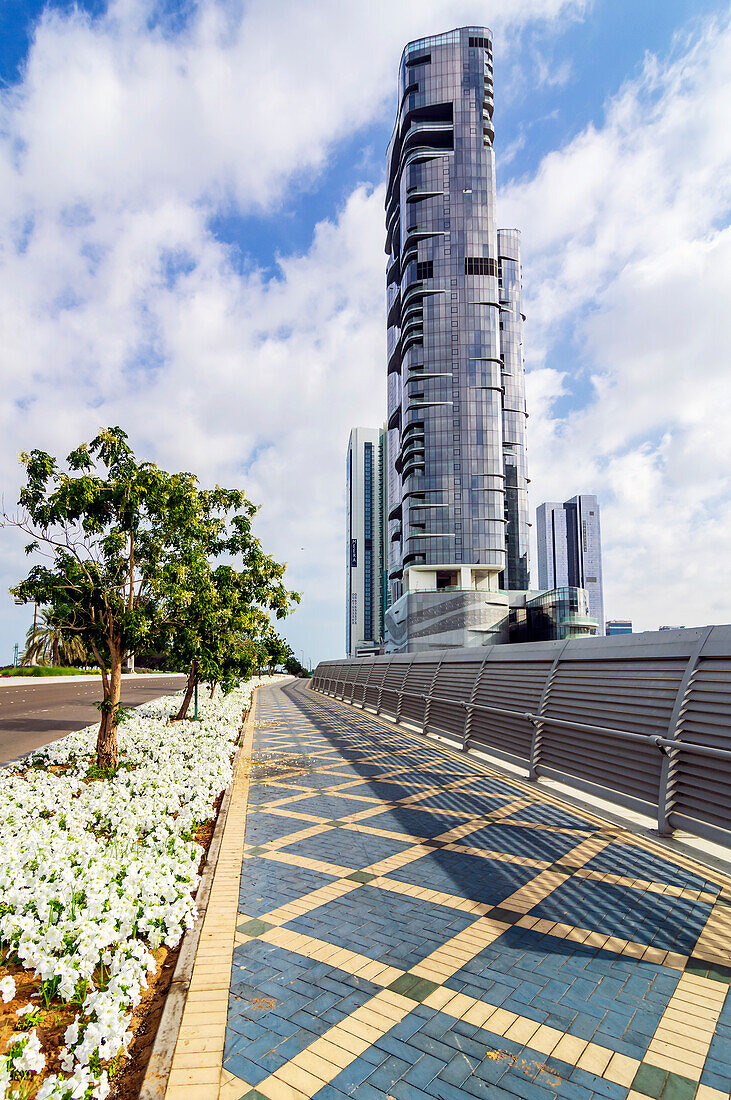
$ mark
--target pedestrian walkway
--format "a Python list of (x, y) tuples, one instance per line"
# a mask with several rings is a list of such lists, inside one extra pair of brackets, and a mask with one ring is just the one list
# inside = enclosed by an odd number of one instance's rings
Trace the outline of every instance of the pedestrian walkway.
[(664, 1100), (722, 1100), (731, 1090), (731, 971), (728, 950), (731, 925), (731, 884), (720, 876), (476, 762), (351, 707), (316, 694), (299, 681), (258, 691), (220, 1095), (228, 1100), (303, 1100), (521, 1097), (528, 1100), (655, 1097)]

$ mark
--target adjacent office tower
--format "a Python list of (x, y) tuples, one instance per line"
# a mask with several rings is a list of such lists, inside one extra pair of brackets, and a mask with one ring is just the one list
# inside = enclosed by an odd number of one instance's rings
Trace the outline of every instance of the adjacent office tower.
[(537, 510), (537, 531), (539, 586), (542, 590), (573, 586), (585, 589), (588, 595), (590, 616), (597, 621), (599, 634), (603, 632), (604, 619), (600, 519), (597, 497), (593, 495), (578, 495), (563, 503), (544, 502)]
[[(444, 644), (483, 644), (490, 640), (492, 624), (506, 614), (507, 599), (485, 598), (484, 593), (528, 588), (528, 528), (520, 244), (517, 230), (497, 230), (493, 126), (493, 68), (490, 30), (470, 27), (408, 43), (400, 63), (397, 118), (388, 153), (387, 229), (388, 359), (388, 574), (391, 600), (398, 601), (418, 592), (421, 600), (398, 604), (386, 625), (397, 632), (396, 647), (411, 646), (417, 620), (420, 634), (439, 633)], [(423, 595), (448, 592), (449, 601)]]
[(386, 464), (386, 433), (384, 429), (355, 428), (351, 431), (347, 454), (347, 594), (346, 647), (348, 656), (356, 656), (380, 647), (383, 641), (387, 589), (386, 564), (386, 515), (385, 492)]

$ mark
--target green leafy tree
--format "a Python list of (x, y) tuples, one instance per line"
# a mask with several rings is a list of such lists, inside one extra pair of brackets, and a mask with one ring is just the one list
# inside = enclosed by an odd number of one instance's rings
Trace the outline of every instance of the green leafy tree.
[(304, 668), (299, 660), (293, 655), (293, 654), (284, 661), (284, 669), (288, 674), (299, 677), (304, 677), (309, 675), (308, 671)]
[[(300, 596), (287, 590), (282, 581), (285, 568), (263, 552), (260, 542), (247, 531), (236, 529), (229, 531), (225, 543), (226, 553), (233, 558), (234, 564), (221, 565), (214, 569), (210, 564), (210, 549), (203, 543), (194, 549), (197, 556), (191, 567), (196, 582), (180, 593), (184, 602), (175, 606), (171, 615), (166, 648), (168, 667), (188, 666), (188, 681), (177, 719), (185, 719), (196, 685), (205, 682), (229, 691), (261, 664), (263, 653), (259, 638), (269, 626), (270, 612), (280, 619), (285, 616)], [(174, 606), (179, 594), (171, 591), (170, 600)]]
[(88, 660), (88, 654), (83, 642), (78, 635), (67, 632), (54, 623), (50, 610), (42, 608), (39, 623), (29, 628), (26, 637), (26, 647), (22, 657), (22, 664), (27, 665), (38, 663), (52, 666), (81, 664)]
[(262, 640), (264, 648), (266, 652), (266, 661), (270, 677), (277, 665), (283, 665), (286, 660), (293, 655), (291, 648), (286, 641), (277, 635), (273, 630), (267, 632)]
[(193, 473), (170, 474), (149, 462), (137, 462), (121, 427), (103, 429), (90, 443), (80, 445), (67, 457), (67, 470), (60, 469), (55, 459), (39, 449), (20, 456), (26, 470), (26, 483), (20, 492), (18, 515), (2, 514), (2, 526), (15, 526), (32, 537), (25, 552), (45, 554), (48, 563), (34, 565), (25, 579), (11, 590), (15, 597), (47, 607), (54, 623), (68, 635), (76, 635), (95, 658), (101, 670), (103, 696), (97, 746), (97, 766), (106, 770), (117, 766), (117, 735), (123, 662), (138, 650), (158, 650), (181, 607), (195, 602), (195, 590), (206, 554), (215, 556), (228, 552), (232, 536), (255, 562), (262, 550), (251, 534), (250, 521), (255, 509), (240, 490), (201, 490)]

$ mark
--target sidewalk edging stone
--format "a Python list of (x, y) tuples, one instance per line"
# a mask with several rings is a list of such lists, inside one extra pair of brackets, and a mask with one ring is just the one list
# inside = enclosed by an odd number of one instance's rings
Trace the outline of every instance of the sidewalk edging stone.
[(185, 933), (173, 977), (160, 1020), (152, 1051), (139, 1094), (139, 1100), (163, 1100), (166, 1092), (195, 963), (196, 956), (207, 911), (232, 797), (250, 723), (254, 720), (256, 687), (254, 688), (233, 763), (232, 778), (221, 806), (196, 896), (198, 919), (192, 928)]

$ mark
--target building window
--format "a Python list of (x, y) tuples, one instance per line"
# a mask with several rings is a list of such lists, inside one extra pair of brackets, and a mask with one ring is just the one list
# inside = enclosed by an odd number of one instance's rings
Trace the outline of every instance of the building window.
[(494, 259), (485, 257), (465, 257), (465, 275), (495, 276), (498, 274), (496, 261)]
[(476, 47), (488, 49), (490, 48), (490, 43), (489, 39), (483, 37), (469, 36), (469, 47)]
[(433, 278), (433, 260), (429, 260), (427, 261), (423, 261), (417, 262), (417, 279), (420, 280)]
[(411, 58), (406, 61), (406, 67), (409, 68), (424, 64), (429, 64), (431, 61), (431, 54), (424, 54)]
[(364, 641), (373, 641), (373, 551), (372, 547), (373, 527), (373, 444), (367, 441), (364, 445), (364, 549), (363, 562), (364, 584)]

